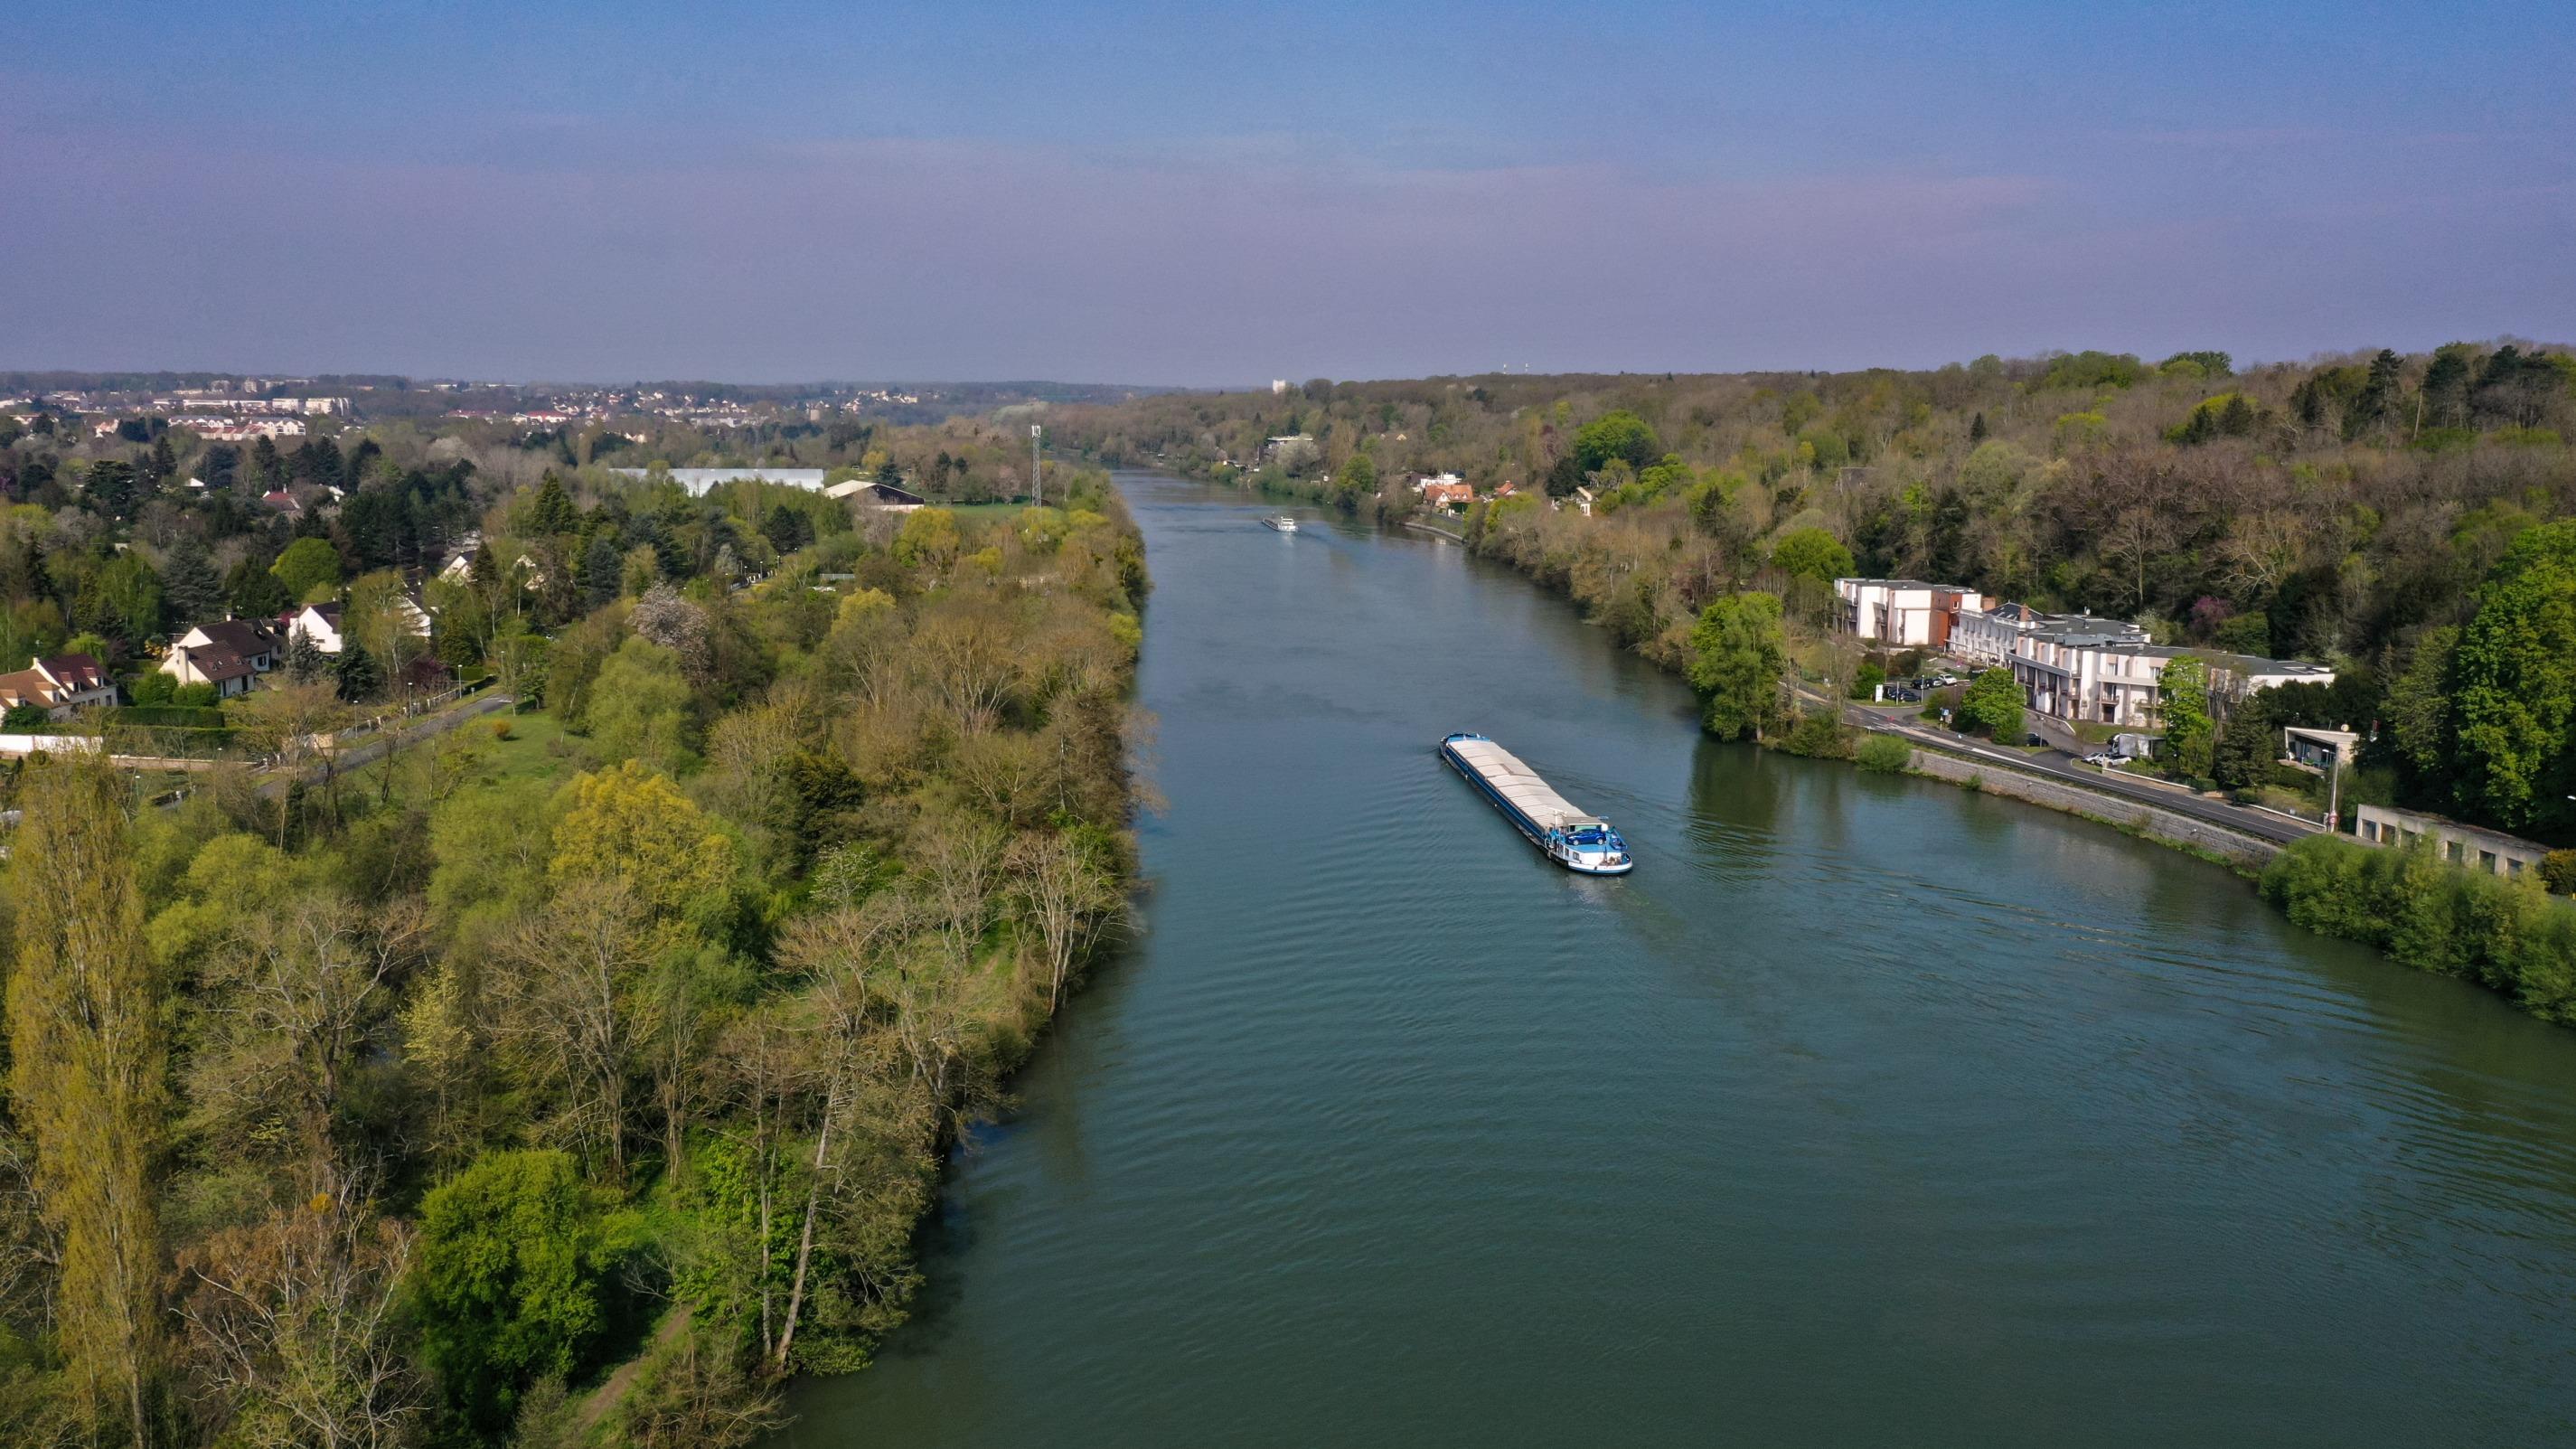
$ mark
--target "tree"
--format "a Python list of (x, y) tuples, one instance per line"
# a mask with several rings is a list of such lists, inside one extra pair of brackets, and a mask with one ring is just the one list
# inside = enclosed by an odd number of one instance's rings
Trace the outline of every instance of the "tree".
[(1375, 462), (1366, 452), (1357, 452), (1344, 462), (1335, 483), (1335, 502), (1345, 510), (1355, 509), (1360, 498), (1375, 496), (1379, 485), (1379, 477)]
[(2276, 724), (2264, 696), (2275, 691), (2260, 691), (2237, 705), (2218, 729), (2212, 747), (2211, 777), (2223, 788), (2240, 789), (2259, 785), (2268, 778), (2275, 755)]
[(226, 578), (225, 593), (234, 615), (246, 618), (272, 618), (282, 614), (297, 602), (285, 585), (270, 569), (262, 567), (251, 559), (245, 559), (236, 564)]
[(101, 459), (91, 464), (84, 478), (84, 497), (96, 512), (110, 519), (123, 520), (130, 517), (139, 499), (140, 487), (135, 469), (128, 463), (113, 459)]
[(151, 1442), (151, 1387), (159, 1357), (159, 1236), (149, 1166), (161, 1126), (165, 1055), (162, 994), (144, 932), (128, 822), (128, 787), (102, 753), (77, 753), (29, 767), (19, 791), (24, 817), (14, 836), (10, 874), (16, 952), (6, 991), (14, 1117), (35, 1148), (34, 1184), (46, 1220), (60, 1239), (54, 1318), (70, 1380), (94, 1397), (115, 1395), (137, 1446)]
[(284, 657), (283, 668), (286, 679), (296, 684), (310, 684), (334, 675), (332, 660), (305, 629), (298, 627), (291, 631)]
[(1780, 599), (1758, 591), (1723, 596), (1704, 607), (1689, 637), (1688, 679), (1703, 698), (1703, 723), (1711, 734), (1730, 739), (1748, 736), (1759, 741), (1782, 714), (1780, 681), (1786, 658)]
[(617, 549), (614, 538), (608, 530), (602, 529), (593, 533), (580, 558), (578, 584), (586, 607), (597, 609), (617, 599), (622, 591), (623, 561)]
[(136, 645), (159, 632), (164, 599), (160, 580), (142, 555), (131, 551), (118, 555), (100, 567), (88, 588), (83, 591), (82, 624)]
[(1794, 577), (1803, 577), (1830, 584), (1835, 579), (1851, 576), (1856, 565), (1851, 552), (1823, 528), (1805, 527), (1792, 530), (1782, 536), (1774, 546), (1771, 560), (1773, 567)]
[(379, 697), (385, 686), (384, 673), (370, 652), (353, 640), (345, 640), (334, 669), (336, 693), (344, 703), (356, 704)]
[(520, 527), (523, 532), (539, 536), (558, 536), (576, 533), (579, 528), (578, 514), (560, 478), (551, 469), (543, 475), (540, 486), (530, 498)]
[(293, 602), (314, 602), (327, 598), (341, 584), (342, 566), (340, 555), (327, 539), (306, 536), (292, 542), (269, 568)]
[(2163, 670), (2161, 711), (2165, 742), (2185, 775), (2206, 778), (2211, 771), (2212, 722), (2209, 710), (2206, 663), (2194, 656), (2173, 659)]
[(2576, 523), (2576, 520), (2530, 528), (2519, 534), (2476, 593), (2476, 611), (2461, 631), (2455, 660), (2459, 803), (2464, 810), (2506, 829), (2557, 830), (2576, 817), (2565, 797), (2576, 792)]
[(954, 512), (945, 508), (921, 507), (909, 513), (898, 531), (892, 549), (895, 559), (907, 567), (927, 569), (935, 574), (942, 572), (953, 562), (963, 544)]
[(611, 767), (577, 776), (567, 789), (568, 807), (554, 832), (555, 852), (548, 871), (555, 880), (612, 879), (630, 883), (647, 908), (662, 918), (675, 919), (686, 914), (693, 903), (725, 888), (731, 882), (736, 860), (733, 843), (668, 777), (629, 759)]
[(1977, 673), (1963, 693), (1957, 713), (1958, 722), (1964, 727), (1981, 730), (1999, 742), (2020, 742), (2023, 733), (2024, 713), (2023, 694), (2010, 669), (1998, 667)]
[(591, 689), (583, 720), (595, 753), (605, 761), (633, 760), (663, 771), (680, 771), (692, 763), (695, 732), (691, 713), (693, 698), (679, 655), (642, 637), (630, 637), (603, 663)]
[(175, 625), (188, 626), (217, 619), (225, 607), (225, 590), (203, 540), (193, 532), (184, 532), (174, 541), (166, 555), (161, 576), (164, 604)]
[(634, 1247), (638, 1227), (631, 1213), (617, 1211), (612, 1195), (584, 1184), (571, 1157), (557, 1150), (528, 1150), (488, 1154), (425, 1196), (411, 1281), (421, 1325), (423, 1358), (438, 1376), (457, 1416), (470, 1431), (489, 1438), (506, 1428), (522, 1393), (540, 1377), (568, 1378), (591, 1362), (607, 1324), (611, 1273)]
[(1098, 931), (1111, 920), (1122, 903), (1114, 873), (1102, 865), (1069, 832), (1025, 833), (1011, 848), (1007, 861), (1025, 918), (1038, 931), (1047, 970), (1049, 1011), (1057, 1009), (1071, 966)]
[(1619, 410), (1605, 414), (1582, 427), (1575, 436), (1573, 454), (1581, 473), (1597, 472), (1613, 459), (1623, 459), (1640, 471), (1654, 464), (1664, 451), (1650, 426), (1633, 411)]

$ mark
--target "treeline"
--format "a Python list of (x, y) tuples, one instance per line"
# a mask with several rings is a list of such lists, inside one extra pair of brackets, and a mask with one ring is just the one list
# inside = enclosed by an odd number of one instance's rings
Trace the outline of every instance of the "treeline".
[[(1140, 543), (1102, 474), (1067, 477), (1062, 508), (901, 515), (755, 491), (703, 500), (583, 474), (495, 497), (479, 522), (500, 569), (479, 638), (529, 708), (406, 743), (378, 763), (285, 781), (223, 771), (176, 810), (136, 809), (118, 776), (75, 754), (24, 771), (5, 897), (7, 1111), (0, 1118), (0, 1417), (12, 1445), (741, 1445), (773, 1423), (784, 1375), (858, 1367), (918, 1289), (911, 1237), (959, 1125), (984, 1109), (1119, 911), (1130, 863), (1127, 698), (1145, 584)], [(280, 739), (328, 749), (308, 727), (328, 687), (290, 684), (255, 696)], [(794, 549), (768, 542), (779, 509), (799, 517)]]
[[(2331, 695), (2278, 701), (2284, 722), (2347, 725), (2371, 735), (2357, 798), (2430, 808), (2552, 840), (2576, 839), (2576, 633), (2567, 626), (2563, 526), (2576, 515), (2576, 361), (2564, 349), (2456, 344), (2427, 355), (2378, 354), (2240, 370), (2221, 352), (2181, 353), (2157, 363), (2096, 351), (1910, 372), (1463, 378), (1377, 383), (1312, 382), (1283, 394), (1173, 395), (1069, 413), (1065, 430), (1102, 457), (1288, 489), (1394, 519), (1413, 509), (1412, 475), (1456, 471), (1481, 490), (1512, 483), (1516, 496), (1477, 505), (1465, 522), (1474, 546), (1573, 596), (1619, 638), (1678, 671), (1691, 664), (1690, 633), (1711, 601), (1751, 588), (1780, 596), (1789, 624), (1826, 619), (1832, 569), (1960, 583), (2042, 609), (2138, 619), (2162, 642), (2332, 663), (2340, 679)], [(2243, 761), (2259, 721), (2247, 719), (2227, 759)]]

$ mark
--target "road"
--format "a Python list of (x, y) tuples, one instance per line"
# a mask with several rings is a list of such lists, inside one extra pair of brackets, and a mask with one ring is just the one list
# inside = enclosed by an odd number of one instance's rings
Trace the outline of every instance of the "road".
[[(398, 732), (400, 743), (411, 744), (515, 705), (515, 698), (498, 692), (486, 694), (457, 707), (439, 712)], [(353, 749), (334, 762), (332, 768), (345, 775), (383, 758), (396, 738), (381, 735)], [(293, 780), (313, 781), (322, 777), (324, 767), (316, 763), (297, 770), (267, 772), (255, 789), (262, 795), (272, 795)], [(188, 790), (180, 790), (160, 800), (163, 808), (173, 808), (187, 797)]]
[[(1921, 725), (1913, 711), (1852, 704), (1846, 716), (1870, 729), (1901, 735), (1916, 743), (1951, 754), (1990, 759), (2000, 764), (2064, 780), (2083, 788), (2144, 803), (2283, 845), (2320, 832), (2320, 827), (2285, 816), (2207, 798), (2175, 787), (2155, 785), (2085, 764), (2065, 747), (2033, 752), (2001, 749)], [(2055, 723), (2032, 716), (2034, 730)]]

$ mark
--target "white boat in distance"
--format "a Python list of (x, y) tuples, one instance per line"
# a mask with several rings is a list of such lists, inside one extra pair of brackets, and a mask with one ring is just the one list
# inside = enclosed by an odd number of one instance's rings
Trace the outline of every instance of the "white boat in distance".
[(1267, 515), (1260, 520), (1264, 526), (1283, 533), (1292, 533), (1297, 531), (1297, 522), (1291, 515), (1283, 514)]

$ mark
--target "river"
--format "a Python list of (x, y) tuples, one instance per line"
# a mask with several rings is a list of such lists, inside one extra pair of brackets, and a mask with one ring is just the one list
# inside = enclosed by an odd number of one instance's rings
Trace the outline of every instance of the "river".
[[(1120, 479), (1146, 533), (1154, 585), (1137, 688), (1161, 724), (1151, 772), (1169, 807), (1143, 824), (1142, 929), (1068, 1009), (1017, 1085), (1019, 1108), (961, 1160), (925, 1240), (926, 1298), (866, 1373), (799, 1386), (793, 1446), (1017, 1446), (1758, 1444), (2530, 1444), (2576, 1440), (2576, 1032), (2535, 1023), (2493, 996), (2291, 928), (2224, 871), (2090, 823), (1970, 792), (1704, 741), (1687, 693), (1518, 577), (1440, 542), (1299, 513), (1304, 532), (1273, 534), (1243, 496), (1137, 473)], [(1642, 864), (1625, 880), (1581, 880), (1549, 866), (1431, 752), (1459, 728), (1489, 733), (1625, 832)]]

